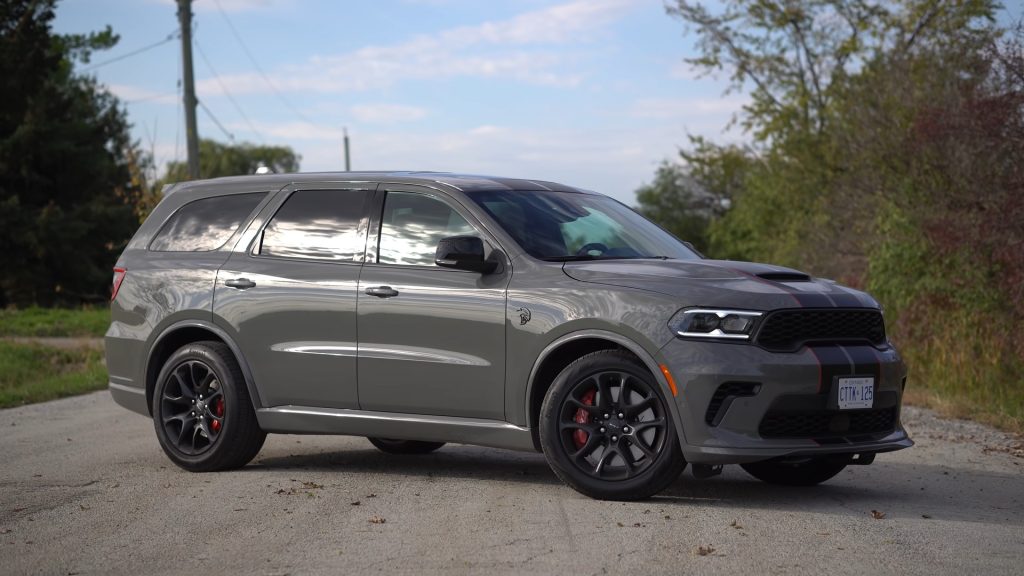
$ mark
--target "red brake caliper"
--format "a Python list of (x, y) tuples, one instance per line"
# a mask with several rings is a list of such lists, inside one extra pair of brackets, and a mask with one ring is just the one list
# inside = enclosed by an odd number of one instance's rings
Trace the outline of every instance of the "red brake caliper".
[[(219, 418), (223, 418), (224, 414), (224, 401), (223, 397), (219, 397), (214, 404), (213, 409), (213, 414)], [(211, 427), (212, 431), (217, 432), (220, 430), (221, 426), (220, 420), (212, 420)]]
[[(588, 434), (586, 431), (577, 429), (574, 433), (573, 438), (575, 444), (578, 449), (582, 448), (586, 443), (588, 439)], [(581, 424), (589, 422), (590, 416), (586, 410), (579, 408), (575, 414), (574, 421)], [(595, 389), (591, 389), (582, 396), (581, 402), (586, 405), (593, 405), (596, 391)]]

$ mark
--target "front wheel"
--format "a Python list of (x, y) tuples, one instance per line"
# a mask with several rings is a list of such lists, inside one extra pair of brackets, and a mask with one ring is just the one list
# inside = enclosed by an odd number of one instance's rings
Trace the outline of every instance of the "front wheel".
[(832, 478), (845, 468), (845, 464), (832, 462), (820, 459), (810, 459), (799, 463), (789, 463), (774, 461), (767, 461), (742, 464), (741, 467), (748, 473), (759, 480), (772, 484), (790, 486), (811, 486), (819, 484)]
[(245, 381), (238, 363), (227, 346), (219, 342), (207, 341), (189, 344), (176, 351), (165, 363), (158, 377), (152, 400), (152, 413), (159, 443), (169, 458), (180, 467), (195, 472), (217, 471), (241, 467), (250, 461), (262, 448), (266, 435), (259, 427)]
[(622, 500), (643, 499), (661, 491), (678, 478), (686, 464), (679, 447), (671, 413), (657, 383), (645, 366), (626, 351), (604, 350), (589, 354), (573, 362), (560, 373), (546, 395), (540, 414), (540, 439), (543, 452), (557, 476), (579, 492), (597, 499)]

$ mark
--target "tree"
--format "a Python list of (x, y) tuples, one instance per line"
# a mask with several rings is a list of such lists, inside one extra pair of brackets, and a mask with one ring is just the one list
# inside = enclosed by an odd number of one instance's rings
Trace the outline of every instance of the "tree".
[(664, 162), (658, 167), (653, 183), (642, 185), (636, 192), (639, 212), (656, 221), (679, 238), (691, 242), (700, 252), (707, 252), (709, 248), (708, 226), (727, 211), (732, 201), (741, 191), (746, 172), (751, 169), (750, 158), (742, 149), (734, 147), (718, 147), (700, 138), (690, 138), (695, 150), (681, 152), (682, 163)]
[[(266, 166), (276, 173), (293, 172), (298, 171), (301, 158), (288, 146), (260, 146), (244, 143), (235, 145), (219, 143), (208, 139), (202, 139), (199, 146), (200, 158), (200, 173), (202, 178), (254, 174), (259, 166)], [(164, 181), (173, 182), (188, 180), (187, 162), (170, 162)]]
[(129, 135), (129, 125), (117, 99), (90, 77), (74, 74), (74, 63), (88, 63), (93, 52), (113, 47), (118, 39), (110, 29), (86, 35), (56, 35), (51, 31), (55, 0), (2, 0), (0, 10), (0, 206), (0, 305), (74, 303), (104, 299), (108, 292), (111, 269), (117, 254), (138, 225), (128, 199), (134, 194), (125, 153), (136, 148)]

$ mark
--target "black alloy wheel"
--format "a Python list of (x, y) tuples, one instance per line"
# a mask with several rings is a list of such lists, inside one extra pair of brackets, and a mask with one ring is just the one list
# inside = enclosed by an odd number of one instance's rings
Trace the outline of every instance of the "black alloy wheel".
[(597, 498), (630, 500), (647, 497), (663, 489), (678, 477), (685, 464), (679, 448), (671, 415), (656, 382), (648, 370), (631, 355), (622, 351), (605, 350), (587, 355), (564, 369), (550, 389), (541, 412), (541, 438), (544, 451), (556, 473), (566, 482), (581, 492)]
[(225, 410), (225, 399), (217, 375), (209, 365), (199, 360), (189, 360), (179, 364), (170, 371), (169, 380), (164, 386), (161, 396), (161, 417), (166, 435), (173, 443), (175, 448), (183, 454), (191, 456), (199, 455), (208, 450), (217, 442), (224, 424)]
[(267, 435), (259, 427), (244, 377), (236, 359), (227, 346), (219, 342), (205, 341), (185, 345), (168, 358), (159, 374), (153, 396), (152, 411), (157, 437), (167, 456), (180, 467), (196, 472), (224, 470), (245, 466), (259, 451)]

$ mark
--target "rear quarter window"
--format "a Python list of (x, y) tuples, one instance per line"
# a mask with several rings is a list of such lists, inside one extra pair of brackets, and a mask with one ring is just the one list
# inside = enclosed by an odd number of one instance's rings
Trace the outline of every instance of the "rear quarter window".
[(149, 247), (151, 251), (170, 252), (197, 252), (217, 250), (222, 247), (266, 196), (266, 192), (259, 192), (210, 197), (193, 201), (179, 208), (168, 220), (154, 238)]

